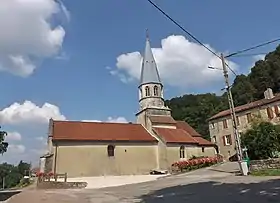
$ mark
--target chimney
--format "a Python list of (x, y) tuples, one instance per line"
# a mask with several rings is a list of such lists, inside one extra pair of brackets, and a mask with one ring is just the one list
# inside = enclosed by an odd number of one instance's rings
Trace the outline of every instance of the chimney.
[(271, 88), (267, 88), (267, 89), (264, 93), (265, 100), (266, 99), (272, 99), (274, 96), (273, 92)]

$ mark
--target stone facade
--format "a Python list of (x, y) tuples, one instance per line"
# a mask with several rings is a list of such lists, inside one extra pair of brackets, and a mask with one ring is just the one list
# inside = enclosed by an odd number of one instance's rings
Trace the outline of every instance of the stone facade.
[(255, 171), (267, 169), (280, 169), (280, 158), (275, 158), (275, 159), (259, 160), (254, 160), (250, 162), (250, 170)]
[[(266, 104), (260, 105), (253, 105), (258, 101), (248, 104), (244, 105), (244, 106), (249, 105), (253, 106), (253, 108), (249, 108), (243, 111), (236, 111), (236, 115), (238, 120), (238, 128), (240, 135), (250, 129), (253, 122), (258, 120), (259, 121), (267, 121), (276, 124), (280, 124), (280, 114), (277, 112), (280, 112), (280, 96), (276, 95), (275, 97), (263, 99)], [(211, 140), (214, 143), (218, 146), (219, 152), (227, 160), (236, 153), (233, 131), (231, 115), (227, 114), (228, 115), (223, 116), (213, 119), (210, 118), (209, 124), (209, 128)], [(243, 106), (239, 107), (235, 107), (237, 109)], [(273, 102), (269, 102), (270, 99)]]
[(86, 187), (87, 185), (87, 183), (85, 182), (60, 182), (50, 181), (47, 181), (43, 182), (38, 182), (37, 184), (37, 188), (40, 189), (82, 189)]
[(109, 157), (107, 153), (107, 148), (110, 143), (82, 142), (77, 143), (65, 142), (60, 142), (56, 150), (58, 152), (54, 162), (55, 166), (52, 167), (56, 169), (56, 173), (67, 173), (68, 177), (104, 176), (109, 175), (126, 175), (149, 174), (152, 169), (158, 169), (158, 163), (157, 159), (158, 153), (157, 143), (153, 144), (147, 143), (115, 143), (115, 156)]

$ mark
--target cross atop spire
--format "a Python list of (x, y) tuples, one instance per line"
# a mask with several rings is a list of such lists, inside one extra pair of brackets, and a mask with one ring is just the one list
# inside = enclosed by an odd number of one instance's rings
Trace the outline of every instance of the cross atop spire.
[(149, 40), (149, 32), (147, 27), (146, 32), (146, 40)]
[(151, 48), (149, 38), (148, 28), (146, 31), (146, 44), (142, 63), (141, 72), (140, 85), (145, 84), (152, 83), (161, 84), (161, 82), (158, 70), (154, 58)]

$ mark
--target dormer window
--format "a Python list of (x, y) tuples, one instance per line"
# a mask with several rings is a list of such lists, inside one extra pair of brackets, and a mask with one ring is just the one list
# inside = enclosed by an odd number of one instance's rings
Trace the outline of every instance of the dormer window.
[(147, 85), (145, 88), (145, 94), (146, 96), (150, 96), (150, 89)]
[(158, 86), (154, 86), (154, 96), (159, 96), (159, 91), (158, 93), (159, 89)]

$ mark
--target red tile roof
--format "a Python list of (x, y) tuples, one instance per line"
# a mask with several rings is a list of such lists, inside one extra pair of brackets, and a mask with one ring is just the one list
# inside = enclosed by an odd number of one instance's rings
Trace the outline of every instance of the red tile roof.
[(114, 123), (92, 122), (68, 121), (53, 121), (53, 129), (52, 134), (53, 140), (57, 140), (80, 141), (131, 141), (152, 142), (157, 141), (143, 126), (139, 124), (123, 123)]
[(216, 145), (207, 140), (201, 137), (194, 137), (194, 139), (198, 142), (200, 146), (214, 146)]
[(184, 130), (189, 134), (197, 141), (199, 145), (204, 146), (211, 146), (216, 145), (207, 140), (203, 138), (202, 137), (199, 133), (186, 122), (184, 121), (177, 121), (176, 125), (177, 129), (182, 129)]
[(167, 143), (179, 143), (194, 144), (198, 144), (198, 142), (189, 134), (185, 131), (181, 129), (162, 128), (153, 128), (153, 129), (156, 133), (158, 135), (164, 139)]
[(182, 129), (189, 133), (191, 136), (196, 137), (201, 137), (201, 135), (193, 128), (186, 122), (184, 121), (176, 121), (176, 126), (178, 129)]
[(159, 115), (155, 116), (149, 116), (149, 118), (153, 124), (174, 124), (177, 122), (170, 116), (164, 116)]
[[(237, 113), (251, 109), (259, 107), (275, 102), (280, 101), (280, 94), (276, 94), (273, 98), (269, 99), (263, 99), (259, 100), (243, 105), (235, 107), (235, 109), (236, 113)], [(230, 115), (230, 109), (228, 109), (220, 112), (210, 118), (209, 121), (219, 118), (224, 117)]]

